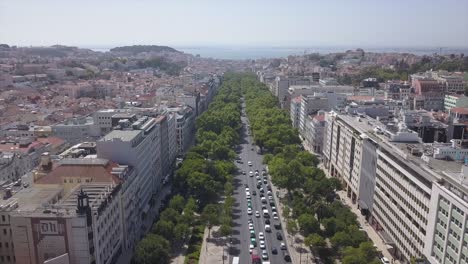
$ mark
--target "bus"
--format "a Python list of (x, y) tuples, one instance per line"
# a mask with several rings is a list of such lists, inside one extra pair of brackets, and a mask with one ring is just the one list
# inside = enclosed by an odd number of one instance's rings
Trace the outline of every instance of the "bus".
[(239, 264), (239, 257), (234, 257), (232, 261), (232, 264)]

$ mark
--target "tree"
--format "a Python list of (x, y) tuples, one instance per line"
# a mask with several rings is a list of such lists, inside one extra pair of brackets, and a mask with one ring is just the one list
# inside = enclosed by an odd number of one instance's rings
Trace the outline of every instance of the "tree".
[(189, 237), (190, 233), (190, 229), (188, 225), (184, 223), (180, 223), (176, 225), (173, 230), (174, 236), (174, 241), (176, 241), (176, 244), (181, 244)]
[(132, 262), (136, 264), (151, 264), (158, 263), (165, 264), (170, 262), (170, 249), (169, 242), (161, 236), (152, 234), (148, 234), (146, 237), (139, 242), (136, 248), (134, 257)]
[(289, 233), (294, 236), (297, 232), (298, 231), (298, 227), (296, 221), (292, 219), (291, 219), (287, 221), (287, 226), (286, 226), (288, 233)]
[(222, 237), (227, 237), (231, 235), (232, 233), (232, 229), (231, 225), (227, 224), (222, 224), (220, 228), (220, 233)]
[(175, 210), (180, 213), (183, 211), (185, 204), (185, 199), (180, 195), (176, 195), (170, 200), (169, 204), (169, 208), (171, 208)]
[(304, 241), (307, 246), (315, 248), (321, 248), (326, 246), (326, 243), (323, 237), (319, 235), (314, 233), (307, 236)]
[(298, 219), (299, 226), (301, 231), (304, 236), (308, 236), (309, 234), (318, 232), (320, 228), (318, 221), (317, 221), (313, 215), (306, 213), (301, 215), (300, 215)]
[(180, 215), (177, 211), (171, 208), (167, 208), (161, 213), (160, 218), (160, 220), (167, 221), (174, 223), (178, 222)]
[(215, 225), (219, 224), (220, 219), (219, 218), (220, 211), (218, 206), (214, 204), (209, 204), (204, 207), (201, 217), (203, 222), (206, 223), (207, 226), (209, 230), (209, 235), (211, 232), (211, 228)]
[(160, 220), (153, 226), (152, 231), (152, 232), (161, 236), (168, 240), (172, 240), (174, 236), (174, 223), (169, 221), (161, 220)]
[(353, 264), (368, 263), (375, 264), (380, 263), (378, 259), (376, 258), (377, 256), (377, 252), (372, 243), (370, 242), (364, 242), (359, 245), (359, 247), (348, 247), (344, 249), (343, 254), (343, 264)]

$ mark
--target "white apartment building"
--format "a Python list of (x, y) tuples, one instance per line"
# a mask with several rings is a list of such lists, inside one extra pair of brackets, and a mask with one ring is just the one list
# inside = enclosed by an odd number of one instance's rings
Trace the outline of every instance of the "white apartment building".
[(319, 111), (316, 115), (312, 115), (307, 117), (306, 122), (306, 128), (303, 134), (308, 148), (310, 150), (317, 154), (321, 154), (323, 149), (324, 141), (325, 114), (325, 111)]
[[(134, 198), (137, 204), (140, 217), (144, 218), (150, 208), (150, 202), (153, 195), (158, 193), (161, 188), (162, 175), (160, 170), (162, 170), (160, 152), (160, 130), (155, 118), (145, 116), (138, 119), (135, 123), (126, 125), (120, 130), (114, 130), (96, 142), (97, 152), (97, 157), (108, 159), (121, 164), (126, 164), (133, 167), (137, 171), (138, 175), (134, 184), (138, 185), (139, 191)], [(141, 225), (143, 231), (146, 228)]]
[(462, 173), (444, 173), (443, 178), (433, 183), (428, 220), (428, 229), (424, 251), (430, 264), (443, 263), (468, 263), (468, 170), (466, 164), (462, 169)]
[(183, 155), (188, 149), (192, 143), (194, 138), (195, 128), (195, 115), (192, 108), (188, 106), (180, 106), (182, 107), (168, 108), (167, 109), (168, 112), (175, 114), (176, 128), (177, 155)]
[(296, 128), (299, 128), (300, 115), (301, 103), (302, 99), (299, 95), (298, 97), (293, 98), (290, 103), (290, 117), (292, 122), (292, 126)]
[(444, 107), (447, 112), (456, 107), (468, 107), (468, 97), (464, 95), (454, 94), (446, 94), (445, 96), (444, 103)]
[[(326, 115), (326, 125), (324, 153), (324, 162), (331, 176), (338, 177), (344, 182), (347, 193), (357, 205), (371, 225), (381, 236), (390, 248), (396, 258), (409, 263), (410, 258), (429, 259), (431, 263), (464, 263), (466, 256), (463, 250), (466, 244), (463, 240), (466, 233), (466, 203), (468, 199), (466, 195), (466, 185), (462, 188), (452, 186), (448, 189), (458, 194), (462, 193), (463, 201), (450, 195), (445, 195), (450, 204), (456, 205), (442, 211), (438, 205), (441, 187), (436, 186), (444, 182), (450, 181), (448, 175), (454, 173), (458, 175), (461, 167), (460, 163), (443, 160), (434, 159), (432, 146), (420, 143), (417, 134), (407, 130), (403, 124), (398, 125), (386, 124), (365, 116), (339, 115), (333, 112)], [(444, 217), (444, 224), (440, 225), (440, 220), (436, 219), (440, 212)], [(455, 234), (457, 242), (448, 240), (448, 234)], [(453, 213), (453, 218), (446, 217)], [(447, 218), (452, 222), (448, 225)]]
[(79, 118), (73, 118), (66, 121), (58, 124), (52, 125), (52, 134), (57, 137), (63, 139), (72, 144), (75, 144), (84, 141), (92, 141), (96, 139), (100, 136), (101, 132), (99, 128), (95, 125), (92, 117), (83, 117)]

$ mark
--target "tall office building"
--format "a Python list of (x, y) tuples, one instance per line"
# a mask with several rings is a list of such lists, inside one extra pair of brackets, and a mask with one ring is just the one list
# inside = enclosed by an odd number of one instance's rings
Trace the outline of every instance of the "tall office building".
[(464, 177), (459, 176), (455, 182), (453, 175), (465, 175), (459, 171), (463, 168), (460, 163), (441, 158), (435, 145), (422, 143), (417, 133), (409, 130), (404, 124), (385, 123), (362, 115), (342, 115), (332, 112), (327, 115), (325, 129), (324, 162), (329, 174), (342, 180), (347, 194), (366, 217), (368, 221), (388, 245), (396, 258), (407, 261), (413, 258), (420, 259), (427, 259), (432, 263), (462, 263), (466, 257), (466, 223), (467, 189), (468, 183)]

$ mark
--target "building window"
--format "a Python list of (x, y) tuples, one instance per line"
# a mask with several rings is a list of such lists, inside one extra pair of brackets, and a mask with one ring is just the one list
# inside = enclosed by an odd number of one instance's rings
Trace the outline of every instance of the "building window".
[(7, 235), (7, 229), (3, 229), (4, 236), (5, 235)]

